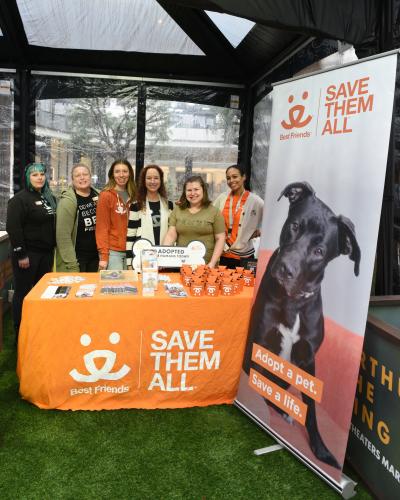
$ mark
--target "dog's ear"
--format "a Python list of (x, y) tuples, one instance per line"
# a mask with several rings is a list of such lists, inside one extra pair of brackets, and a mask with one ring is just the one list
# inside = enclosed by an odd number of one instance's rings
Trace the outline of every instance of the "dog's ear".
[(354, 273), (357, 277), (359, 275), (359, 271), (361, 256), (361, 251), (356, 238), (354, 225), (351, 220), (341, 215), (338, 216), (339, 240), (339, 249), (341, 254), (348, 255), (351, 260), (354, 261)]
[(290, 184), (286, 186), (279, 196), (278, 201), (284, 196), (287, 197), (291, 205), (309, 196), (314, 196), (315, 192), (311, 185), (306, 182), (296, 182)]

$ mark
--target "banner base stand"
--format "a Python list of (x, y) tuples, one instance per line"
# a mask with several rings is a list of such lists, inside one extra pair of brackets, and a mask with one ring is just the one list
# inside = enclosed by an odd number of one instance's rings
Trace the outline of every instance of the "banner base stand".
[(342, 474), (342, 478), (340, 482), (341, 488), (342, 486), (342, 490), (341, 494), (344, 499), (349, 499), (356, 495), (355, 486), (358, 484), (355, 482), (343, 473)]
[[(342, 477), (340, 481), (340, 489), (341, 489), (340, 493), (343, 498), (347, 500), (351, 498), (356, 495), (355, 486), (358, 484), (355, 482), (343, 473), (342, 472)], [(262, 448), (253, 451), (254, 455), (259, 456), (281, 450), (285, 448), (282, 444), (276, 444)]]
[(283, 449), (283, 446), (279, 444), (275, 444), (277, 445), (273, 445), (266, 447), (254, 450), (254, 452), (253, 453), (258, 456), (276, 451)]
[[(355, 489), (356, 483), (343, 473), (339, 481), (335, 481), (316, 467), (309, 461), (304, 459), (304, 458), (298, 451), (285, 441), (280, 440), (278, 435), (255, 415), (245, 407), (245, 406), (235, 398), (234, 405), (244, 413), (260, 427), (265, 431), (273, 438), (277, 441), (277, 444), (257, 450), (253, 450), (255, 455), (262, 455), (282, 448), (286, 449), (299, 459), (301, 462), (312, 470), (322, 479), (341, 495), (345, 500), (352, 498), (356, 493)], [(263, 450), (267, 450), (264, 453)]]

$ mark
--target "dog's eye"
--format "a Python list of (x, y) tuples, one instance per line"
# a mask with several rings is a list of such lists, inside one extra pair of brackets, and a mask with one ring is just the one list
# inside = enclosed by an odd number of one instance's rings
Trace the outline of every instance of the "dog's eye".
[(297, 222), (293, 222), (291, 226), (292, 228), (292, 230), (297, 231), (298, 231), (299, 227), (299, 224)]
[(322, 248), (318, 247), (314, 249), (314, 254), (317, 256), (321, 256), (323, 255), (323, 251)]

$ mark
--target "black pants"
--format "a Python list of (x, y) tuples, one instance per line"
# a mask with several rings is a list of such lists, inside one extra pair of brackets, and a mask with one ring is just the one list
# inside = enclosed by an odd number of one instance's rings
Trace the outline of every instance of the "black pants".
[(87, 256), (77, 255), (77, 259), (79, 264), (80, 272), (98, 272), (99, 268), (99, 260), (98, 255), (97, 255), (93, 257)]
[(230, 269), (234, 269), (237, 267), (246, 267), (246, 263), (251, 260), (254, 260), (254, 253), (253, 255), (245, 258), (235, 259), (234, 258), (220, 257), (219, 265), (223, 265)]
[(45, 274), (52, 271), (54, 256), (54, 252), (41, 253), (37, 252), (29, 251), (27, 253), (30, 265), (26, 270), (19, 267), (17, 258), (13, 255), (12, 258), (13, 276), (14, 282), (14, 292), (12, 308), (13, 312), (13, 318), (14, 326), (17, 338), (21, 321), (23, 299), (33, 287), (42, 277)]

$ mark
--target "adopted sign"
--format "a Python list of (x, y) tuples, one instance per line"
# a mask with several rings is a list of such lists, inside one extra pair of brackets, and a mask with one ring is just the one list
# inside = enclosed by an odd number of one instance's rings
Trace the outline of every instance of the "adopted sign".
[(171, 268), (180, 267), (184, 264), (195, 265), (205, 264), (204, 258), (206, 251), (205, 245), (199, 241), (191, 241), (186, 247), (178, 246), (153, 246), (149, 240), (145, 239), (139, 239), (134, 244), (132, 250), (134, 256), (132, 261), (132, 265), (135, 270), (141, 270), (141, 250), (151, 248), (157, 251), (157, 262), (159, 267)]

